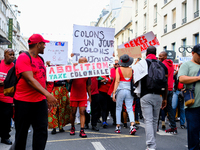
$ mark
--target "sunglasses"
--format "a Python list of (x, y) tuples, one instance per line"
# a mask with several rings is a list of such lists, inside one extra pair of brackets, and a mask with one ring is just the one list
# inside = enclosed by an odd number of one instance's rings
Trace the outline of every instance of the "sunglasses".
[(119, 65), (119, 63), (115, 63), (115, 65)]

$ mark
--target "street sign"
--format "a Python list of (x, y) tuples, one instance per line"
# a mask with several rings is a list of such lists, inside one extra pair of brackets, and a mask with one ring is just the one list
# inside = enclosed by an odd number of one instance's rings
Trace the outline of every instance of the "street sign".
[(176, 56), (176, 52), (171, 50), (166, 50), (167, 55), (167, 59), (171, 59), (173, 62)]

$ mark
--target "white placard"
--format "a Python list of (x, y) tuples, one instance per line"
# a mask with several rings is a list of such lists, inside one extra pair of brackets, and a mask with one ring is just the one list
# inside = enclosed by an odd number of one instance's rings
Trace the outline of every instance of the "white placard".
[(88, 63), (98, 62), (109, 61), (107, 62), (112, 63), (114, 62), (113, 58), (114, 46), (114, 39), (115, 29), (113, 28), (108, 28), (98, 27), (88, 26), (74, 25), (73, 28), (73, 55), (74, 53), (73, 59), (73, 63), (78, 62), (78, 59), (81, 57), (86, 57), (88, 61)]
[(44, 50), (44, 54), (42, 55), (41, 55), (44, 59), (45, 63), (47, 61), (51, 61), (51, 64), (57, 65), (62, 64), (64, 65), (67, 64), (68, 58), (68, 42), (55, 41), (51, 41), (48, 43), (46, 43), (46, 46)]
[(47, 81), (53, 81), (62, 80), (71, 79), (82, 78), (89, 77), (110, 75), (110, 71), (109, 64), (108, 62), (100, 62), (96, 63), (81, 63), (77, 65), (71, 65), (59, 66), (55, 66), (47, 67), (46, 69)]

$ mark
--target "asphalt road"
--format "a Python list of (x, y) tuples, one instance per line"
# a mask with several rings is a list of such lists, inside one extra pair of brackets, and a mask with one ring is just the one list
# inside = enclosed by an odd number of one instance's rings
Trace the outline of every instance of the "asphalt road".
[[(49, 128), (48, 142), (47, 140), (46, 150), (146, 150), (145, 139), (145, 132), (143, 120), (140, 120), (141, 123), (135, 135), (129, 135), (129, 128), (122, 128), (122, 133), (118, 134), (114, 132), (115, 128), (112, 124), (112, 119), (108, 119), (108, 127), (105, 129), (101, 127), (101, 124), (97, 124), (100, 128), (100, 132), (92, 131), (90, 125), (90, 129), (86, 129), (85, 131), (88, 137), (84, 138), (79, 137), (80, 124), (76, 124), (76, 133), (73, 137), (69, 135), (70, 129), (70, 124), (64, 127), (65, 132), (61, 133), (58, 133), (54, 135), (51, 134), (51, 130)], [(179, 122), (177, 122), (178, 130), (178, 134), (176, 135), (169, 134), (160, 129), (156, 136), (157, 150), (187, 150), (187, 129), (181, 129)], [(27, 145), (26, 150), (31, 150), (32, 136), (32, 131), (28, 134)], [(10, 146), (0, 143), (0, 150), (8, 150)], [(11, 140), (14, 141), (14, 128), (11, 132)], [(168, 124), (166, 128), (169, 128)]]

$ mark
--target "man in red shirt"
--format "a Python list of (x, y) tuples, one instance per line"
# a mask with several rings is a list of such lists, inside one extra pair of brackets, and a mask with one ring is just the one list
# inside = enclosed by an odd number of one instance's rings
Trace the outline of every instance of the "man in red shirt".
[[(72, 112), (70, 117), (71, 119), (71, 128), (70, 135), (75, 135), (75, 126), (74, 126), (76, 111), (77, 111), (77, 107), (79, 107), (80, 119), (80, 123), (81, 127), (79, 136), (83, 138), (86, 138), (87, 136), (84, 131), (85, 119), (85, 110), (87, 106), (87, 101), (90, 101), (91, 103), (91, 78), (79, 78), (77, 79), (73, 79), (71, 88), (70, 99), (70, 105), (72, 108)], [(87, 63), (87, 59), (84, 57), (83, 57), (79, 59), (79, 63)], [(89, 97), (87, 100), (87, 93), (88, 92)]]
[(174, 110), (173, 112), (172, 104), (173, 88), (173, 83), (174, 69), (173, 62), (169, 59), (167, 59), (167, 53), (164, 51), (159, 54), (159, 60), (167, 67), (168, 71), (168, 87), (167, 102), (166, 111), (168, 112), (168, 116), (171, 128), (167, 130), (164, 130), (168, 133), (178, 134), (177, 133), (177, 129), (175, 121)]
[(12, 108), (13, 102), (13, 98), (8, 96), (5, 96), (4, 93), (4, 81), (6, 77), (8, 72), (14, 65), (13, 60), (14, 62), (14, 51), (11, 49), (6, 49), (4, 52), (4, 58), (0, 63), (0, 117), (2, 121), (0, 124), (0, 131), (1, 143), (5, 143), (6, 144), (11, 145), (12, 143), (9, 138), (10, 138), (9, 132), (12, 130), (10, 130), (11, 126), (11, 120), (13, 112), (13, 106)]
[(46, 40), (40, 35), (38, 34), (34, 34), (28, 39), (29, 49), (28, 53), (30, 54), (31, 60), (26, 53), (22, 53), (18, 58), (16, 62), (16, 74), (18, 78), (21, 76), (16, 86), (16, 89), (14, 97), (15, 111), (15, 127), (16, 131), (15, 138), (15, 143), (12, 148), (16, 150), (26, 150), (26, 145), (27, 135), (30, 125), (32, 125), (33, 131), (33, 144), (32, 146), (33, 150), (44, 150), (46, 144), (48, 132), (47, 129), (48, 125), (48, 105), (49, 107), (50, 109), (53, 105), (57, 105), (57, 100), (45, 89), (46, 85), (46, 69), (43, 60), (38, 55), (39, 53), (42, 54), (44, 53), (45, 43), (50, 42)]

